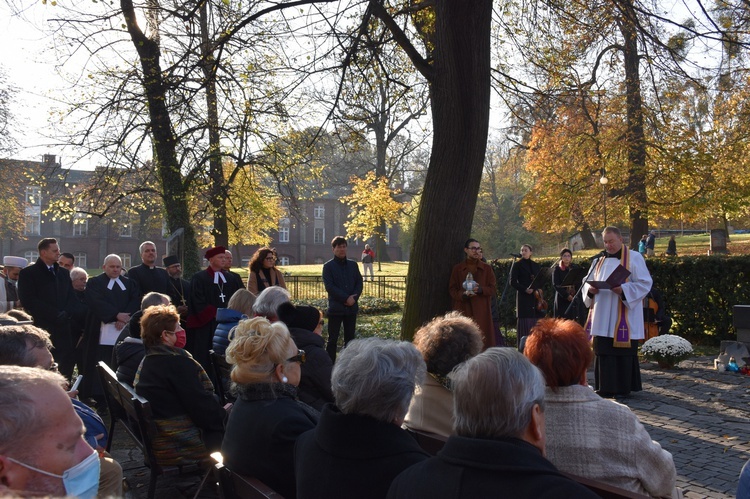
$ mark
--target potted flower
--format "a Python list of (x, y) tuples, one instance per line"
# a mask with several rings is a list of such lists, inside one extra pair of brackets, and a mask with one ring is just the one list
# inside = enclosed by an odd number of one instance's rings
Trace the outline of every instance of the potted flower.
[(676, 364), (692, 355), (693, 351), (691, 343), (682, 337), (667, 334), (651, 338), (644, 343), (641, 348), (641, 352), (646, 358), (657, 362), (660, 367), (665, 368), (673, 368)]

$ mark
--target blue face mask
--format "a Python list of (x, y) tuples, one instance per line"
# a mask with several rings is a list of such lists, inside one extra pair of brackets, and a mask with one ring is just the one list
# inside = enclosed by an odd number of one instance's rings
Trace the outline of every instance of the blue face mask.
[(100, 462), (98, 453), (94, 450), (91, 455), (76, 465), (68, 469), (61, 475), (54, 474), (31, 466), (9, 457), (6, 459), (26, 468), (48, 476), (62, 479), (67, 496), (76, 497), (82, 499), (96, 499), (98, 490), (100, 474)]

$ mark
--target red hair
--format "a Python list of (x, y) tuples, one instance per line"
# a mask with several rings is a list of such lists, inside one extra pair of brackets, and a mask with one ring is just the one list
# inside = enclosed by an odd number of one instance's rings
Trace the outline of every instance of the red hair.
[(554, 388), (579, 384), (586, 384), (586, 372), (593, 358), (593, 353), (585, 331), (577, 322), (571, 320), (557, 319), (542, 319), (533, 327), (524, 347), (524, 355), (543, 372), (547, 386)]

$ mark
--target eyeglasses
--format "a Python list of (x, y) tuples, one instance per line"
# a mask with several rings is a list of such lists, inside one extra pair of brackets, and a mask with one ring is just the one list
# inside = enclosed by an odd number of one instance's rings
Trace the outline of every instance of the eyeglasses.
[(469, 247), (468, 249), (472, 251), (481, 251), (482, 248), (478, 246), (474, 247)]
[(48, 370), (54, 372), (59, 372), (58, 366), (59, 368), (59, 366), (57, 362), (52, 362), (49, 367)]
[(306, 354), (304, 350), (298, 349), (298, 354), (288, 359), (287, 358), (287, 362), (297, 362), (301, 365), (305, 363), (306, 361)]
[(276, 257), (272, 256), (269, 256), (265, 258), (265, 260), (274, 261), (276, 260)]

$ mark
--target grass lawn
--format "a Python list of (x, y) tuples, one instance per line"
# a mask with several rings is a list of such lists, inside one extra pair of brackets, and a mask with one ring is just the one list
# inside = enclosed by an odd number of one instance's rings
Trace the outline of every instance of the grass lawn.
[[(408, 269), (408, 262), (385, 262), (380, 264), (376, 261), (373, 265), (375, 276), (406, 276)], [(279, 268), (282, 272), (297, 276), (321, 276), (323, 264), (312, 264), (308, 265), (300, 265), (280, 266)], [(360, 265), (360, 271), (362, 271), (361, 263)]]

